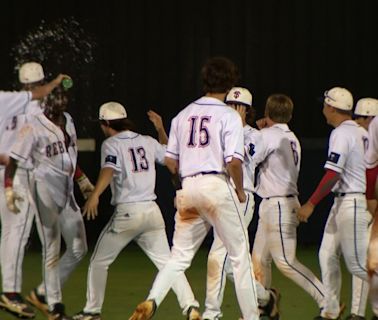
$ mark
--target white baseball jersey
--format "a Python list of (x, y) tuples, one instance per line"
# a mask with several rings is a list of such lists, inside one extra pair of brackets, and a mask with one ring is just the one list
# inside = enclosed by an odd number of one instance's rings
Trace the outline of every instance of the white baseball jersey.
[[(172, 120), (170, 133), (166, 156), (174, 159), (179, 160), (180, 174), (183, 177), (192, 176), (202, 172), (216, 172), (220, 173), (225, 172), (225, 163), (231, 161), (233, 157), (237, 158), (243, 161), (244, 157), (244, 149), (243, 134), (240, 116), (236, 111), (219, 100), (211, 97), (202, 97), (190, 104), (183, 110)], [(186, 124), (186, 127), (181, 127)]]
[(254, 190), (255, 175), (255, 171), (257, 164), (255, 159), (260, 159), (261, 147), (260, 148), (261, 135), (260, 131), (248, 125), (243, 127), (244, 134), (245, 156), (243, 166), (243, 184), (245, 190), (253, 192)]
[(375, 167), (378, 166), (378, 116), (375, 116), (373, 120), (371, 122), (368, 129), (368, 147), (365, 154), (365, 159), (366, 167), (370, 169)]
[(73, 188), (73, 175), (76, 169), (77, 157), (76, 132), (72, 117), (68, 113), (64, 113), (66, 120), (66, 132), (70, 136), (66, 138), (62, 130), (52, 122), (43, 114), (37, 115), (27, 124), (21, 129), (16, 142), (13, 146), (10, 156), (22, 163), (31, 157), (35, 168), (35, 180), (44, 182), (49, 185), (49, 189), (54, 196), (54, 199), (59, 207), (64, 208), (71, 195)]
[[(26, 114), (22, 114), (14, 115), (8, 118), (5, 118), (0, 121), (0, 153), (5, 154), (9, 154), (11, 150), (12, 146), (16, 140), (18, 132), (25, 124), (25, 123), (29, 122), (31, 118), (43, 112), (39, 101), (31, 101), (25, 109), (20, 111), (28, 112)], [(30, 160), (22, 166), (27, 169), (32, 169), (32, 164)], [(14, 113), (14, 110), (11, 112)]]
[(257, 180), (256, 192), (260, 197), (265, 198), (293, 195), (298, 195), (297, 185), (297, 181), (299, 173), (301, 157), (301, 147), (299, 141), (293, 132), (289, 128), (287, 124), (274, 124), (273, 126), (260, 130), (261, 136), (261, 144), (260, 142), (261, 151), (255, 159), (256, 162), (261, 164)]
[(111, 205), (116, 205), (124, 203), (155, 200), (156, 196), (154, 192), (156, 176), (155, 165), (155, 161), (164, 165), (164, 158), (166, 147), (162, 145), (152, 137), (146, 136), (130, 131), (123, 131), (105, 140), (102, 145), (101, 156), (101, 164), (103, 168), (109, 167), (115, 170), (111, 184), (112, 196)]
[(12, 92), (4, 91), (0, 91), (0, 119), (10, 118), (15, 115), (26, 113), (27, 108), (32, 98), (32, 93), (28, 91)]
[(343, 122), (332, 131), (329, 142), (328, 158), (324, 167), (339, 173), (340, 175), (340, 179), (333, 188), (332, 191), (336, 193), (364, 193), (366, 190), (366, 177), (365, 172), (366, 168), (364, 160), (365, 146), (368, 140), (367, 132), (354, 121), (350, 120), (349, 120)]

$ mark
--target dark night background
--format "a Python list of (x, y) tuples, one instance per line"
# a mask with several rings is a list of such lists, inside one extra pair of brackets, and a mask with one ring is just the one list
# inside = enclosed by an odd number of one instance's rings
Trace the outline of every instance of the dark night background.
[[(378, 96), (378, 40), (378, 23), (375, 0), (238, 0), (150, 1), (146, 0), (102, 1), (2, 1), (0, 12), (0, 89), (11, 90), (16, 80), (14, 69), (16, 62), (11, 50), (30, 32), (43, 23), (54, 23), (63, 18), (76, 20), (92, 44), (93, 63), (61, 61), (53, 56), (43, 65), (46, 73), (54, 75), (60, 72), (70, 74), (74, 80), (69, 111), (75, 119), (79, 138), (96, 138), (96, 152), (80, 152), (79, 163), (93, 181), (98, 177), (100, 146), (103, 138), (97, 123), (90, 120), (96, 118), (99, 105), (112, 99), (121, 102), (142, 133), (155, 135), (152, 124), (147, 120), (146, 111), (151, 108), (163, 115), (167, 131), (173, 116), (189, 102), (202, 95), (199, 74), (200, 66), (210, 56), (223, 55), (232, 59), (239, 66), (242, 76), (240, 84), (251, 90), (258, 115), (262, 115), (265, 100), (270, 93), (281, 92), (290, 95), (296, 105), (290, 126), (302, 142), (302, 168), (299, 181), (300, 199), (305, 201), (319, 181), (322, 174), (330, 128), (325, 123), (318, 98), (327, 89), (333, 86), (343, 86), (351, 90), (355, 99)], [(301, 244), (319, 244), (331, 197), (328, 197), (317, 209), (307, 225), (300, 225), (298, 239)], [(159, 168), (156, 189), (160, 206), (167, 223), (168, 235), (172, 233), (173, 213), (172, 200), (173, 192), (167, 171)], [(109, 192), (102, 197), (102, 214), (96, 222), (87, 222), (88, 238), (92, 244), (112, 212), (109, 206)], [(62, 45), (55, 55), (67, 55), (70, 49)]]

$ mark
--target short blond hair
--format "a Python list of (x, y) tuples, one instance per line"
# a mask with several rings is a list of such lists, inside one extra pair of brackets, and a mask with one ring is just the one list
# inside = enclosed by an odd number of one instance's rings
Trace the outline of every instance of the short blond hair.
[(269, 117), (273, 121), (277, 123), (288, 123), (291, 119), (294, 105), (292, 99), (288, 96), (284, 94), (271, 94), (267, 99), (265, 107), (265, 116)]

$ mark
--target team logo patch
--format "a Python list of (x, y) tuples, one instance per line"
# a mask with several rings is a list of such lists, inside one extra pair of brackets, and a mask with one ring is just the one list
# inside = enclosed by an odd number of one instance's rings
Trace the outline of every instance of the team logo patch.
[(241, 92), (236, 90), (236, 92), (235, 90), (233, 94), (235, 99), (238, 99), (241, 93)]
[(108, 162), (115, 164), (117, 163), (117, 157), (113, 155), (108, 155), (107, 157), (106, 155), (105, 162), (110, 163)]
[(332, 151), (328, 157), (328, 161), (336, 164), (338, 163), (340, 156), (340, 154), (333, 152)]

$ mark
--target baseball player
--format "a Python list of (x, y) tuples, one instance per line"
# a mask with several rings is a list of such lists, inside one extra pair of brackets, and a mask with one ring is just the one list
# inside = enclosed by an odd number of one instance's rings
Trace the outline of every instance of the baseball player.
[[(366, 306), (368, 298), (369, 288), (369, 283), (363, 280), (358, 277), (353, 275), (352, 278), (352, 293), (351, 314), (345, 319), (352, 320), (365, 319)], [(354, 112), (354, 118), (357, 123), (367, 131), (371, 122), (378, 113), (378, 100), (371, 98), (361, 98), (357, 103)], [(369, 185), (367, 182), (367, 193), (366, 191), (367, 199), (368, 209), (373, 216), (376, 204), (375, 196), (374, 192), (370, 192), (368, 191)], [(374, 187), (370, 189), (374, 191)]]
[(258, 125), (261, 130), (260, 152), (254, 159), (259, 165), (259, 172), (257, 179), (256, 192), (262, 199), (259, 209), (259, 220), (252, 252), (252, 259), (255, 270), (256, 278), (267, 288), (271, 287), (271, 261), (273, 260), (278, 269), (285, 275), (306, 291), (317, 303), (321, 308), (323, 303), (323, 286), (313, 272), (299, 262), (296, 257), (296, 230), (298, 223), (295, 211), (299, 206), (297, 184), (301, 159), (301, 148), (300, 143), (295, 135), (288, 126), (288, 122), (292, 119), (293, 103), (290, 97), (282, 94), (273, 94), (268, 97), (265, 107), (265, 118), (259, 120)]
[[(248, 89), (240, 87), (235, 87), (230, 90), (226, 97), (225, 102), (236, 110), (237, 110), (241, 117), (243, 125), (244, 141), (245, 150), (243, 168), (243, 179), (244, 189), (247, 199), (243, 206), (242, 211), (246, 226), (248, 226), (253, 218), (254, 206), (254, 196), (253, 198), (254, 185), (255, 165), (253, 156), (258, 152), (258, 143), (261, 138), (258, 130), (251, 127), (254, 119), (248, 116), (249, 124), (246, 121), (247, 114), (255, 113), (252, 109), (252, 95)], [(205, 311), (203, 314), (203, 319), (214, 320), (222, 317), (221, 306), (223, 299), (226, 276), (233, 281), (233, 275), (231, 266), (226, 249), (216, 232), (214, 232), (214, 240), (208, 255), (206, 292)]]
[[(44, 294), (49, 308), (48, 319), (69, 319), (65, 314), (64, 307), (62, 303), (61, 286), (65, 280), (87, 251), (86, 237), (82, 216), (73, 196), (73, 177), (79, 175), (76, 163), (77, 157), (76, 134), (72, 118), (68, 113), (64, 112), (67, 106), (66, 92), (61, 87), (57, 87), (48, 97), (44, 105), (44, 113), (36, 116), (26, 125), (22, 128), (16, 142), (13, 146), (10, 155), (10, 161), (5, 170), (5, 194), (8, 208), (15, 213), (19, 212), (22, 202), (18, 201), (20, 197), (14, 187), (14, 175), (18, 165), (22, 165), (27, 159), (32, 158), (35, 170), (32, 191), (33, 198), (36, 208), (36, 222), (43, 249)], [(61, 236), (65, 239), (67, 250), (59, 261)], [(39, 294), (40, 287), (32, 293), (38, 298), (45, 297)], [(29, 299), (32, 303), (34, 299)]]
[[(377, 186), (378, 164), (378, 116), (375, 116), (370, 122), (368, 131), (369, 135), (369, 142), (367, 151), (365, 154), (365, 160), (367, 168), (367, 195), (368, 203), (373, 204), (374, 188), (375, 190), (375, 199), (378, 200)], [(370, 291), (370, 298), (374, 315), (372, 319), (378, 320), (378, 221), (378, 206), (375, 204), (375, 211), (373, 214), (374, 220), (371, 231), (371, 235), (368, 250), (368, 259), (367, 263), (369, 275)], [(374, 208), (370, 207), (371, 211)]]
[[(176, 192), (177, 212), (175, 218), (176, 222), (170, 259), (157, 276), (146, 300), (138, 305), (130, 320), (150, 319), (166, 295), (175, 280), (189, 267), (194, 256), (210, 228), (212, 226), (226, 248), (232, 265), (237, 296), (244, 320), (258, 320), (259, 316), (256, 289), (250, 257), (248, 236), (240, 204), (247, 202), (243, 186), (242, 162), (244, 158), (243, 128), (240, 116), (223, 102), (228, 92), (238, 79), (235, 65), (228, 59), (221, 57), (215, 57), (208, 60), (202, 69), (202, 78), (205, 95), (184, 108), (172, 121), (165, 161), (172, 174), (179, 174), (182, 178), (182, 189)], [(277, 313), (276, 296), (272, 292), (272, 300), (266, 305), (272, 315)], [(229, 175), (235, 184), (230, 183)]]
[[(0, 306), (5, 310), (22, 317), (33, 318), (35, 315), (34, 311), (25, 303), (21, 295), (22, 279), (22, 265), (25, 248), (30, 232), (34, 217), (34, 213), (28, 200), (29, 196), (29, 183), (32, 179), (32, 164), (30, 160), (16, 172), (14, 186), (20, 196), (25, 200), (21, 208), (20, 212), (16, 215), (7, 208), (4, 196), (4, 190), (1, 190), (0, 212), (1, 216), (1, 261), (2, 283), (3, 291), (0, 297)], [(0, 142), (0, 151), (9, 152), (13, 143), (16, 138), (18, 130), (24, 125), (30, 115), (43, 113), (39, 99), (29, 103), (26, 109), (27, 113), (15, 115), (10, 118), (2, 120), (0, 126), (2, 128)], [(19, 70), (19, 80), (26, 91), (40, 84), (44, 79), (44, 74), (42, 66), (35, 62), (29, 62), (22, 65)], [(4, 167), (2, 167), (0, 173), (0, 184), (2, 189), (4, 182)]]
[[(170, 251), (165, 229), (165, 225), (160, 210), (155, 201), (156, 197), (154, 192), (156, 175), (155, 168), (155, 161), (164, 165), (164, 156), (166, 148), (151, 137), (138, 134), (132, 130), (132, 125), (123, 106), (116, 102), (109, 102), (100, 106), (99, 117), (104, 134), (109, 138), (104, 141), (101, 150), (102, 168), (95, 189), (84, 206), (83, 213), (89, 219), (95, 218), (99, 201), (99, 197), (110, 183), (112, 192), (112, 203), (115, 207), (115, 211), (110, 221), (102, 231), (91, 259), (88, 272), (87, 301), (83, 311), (74, 316), (73, 320), (99, 320), (104, 299), (108, 268), (122, 250), (134, 239), (156, 266), (160, 270), (169, 259)], [(174, 284), (173, 289), (183, 310), (183, 314), (187, 314), (189, 320), (199, 319), (198, 304), (184, 274), (182, 274)], [(161, 118), (158, 114), (150, 111), (148, 115), (159, 133), (162, 142), (167, 141)]]
[[(35, 316), (34, 312), (25, 302), (21, 295), (22, 279), (22, 264), (26, 245), (30, 232), (34, 215), (32, 208), (28, 200), (29, 196), (29, 190), (28, 185), (33, 178), (31, 170), (33, 166), (31, 161), (26, 161), (18, 170), (14, 180), (14, 187), (24, 200), (20, 209), (19, 214), (15, 215), (7, 208), (3, 190), (4, 180), (4, 166), (0, 166), (0, 189), (1, 239), (1, 248), (0, 252), (1, 258), (2, 285), (3, 289), (0, 298), (0, 307), (9, 312), (21, 317), (27, 318), (31, 318)], [(30, 101), (31, 98), (34, 99), (42, 97), (41, 92), (50, 92), (45, 88), (41, 90), (41, 86), (44, 80), (44, 74), (42, 66), (38, 63), (34, 62), (27, 62), (22, 65), (19, 70), (19, 80), (23, 87), (24, 92), (14, 93), (0, 93), (0, 99), (2, 107), (0, 110), (1, 117), (0, 126), (0, 153), (3, 152), (4, 165), (6, 165), (9, 159), (8, 154), (17, 135), (18, 130), (27, 122), (30, 117), (42, 113), (42, 109), (39, 100)], [(54, 82), (47, 85), (50, 89), (60, 82), (63, 76), (59, 76)]]
[(369, 224), (371, 217), (367, 209), (365, 193), (366, 189), (366, 182), (364, 156), (365, 145), (368, 138), (365, 130), (352, 120), (353, 97), (347, 89), (339, 87), (335, 87), (324, 93), (324, 100), (323, 113), (328, 123), (335, 128), (331, 134), (329, 142), (328, 158), (325, 165), (326, 172), (317, 188), (310, 198), (297, 212), (298, 218), (301, 222), (307, 222), (317, 204), (332, 190), (335, 197), (325, 228), (319, 253), (319, 257), (323, 283), (324, 287), (325, 303), (320, 315), (315, 319), (338, 319), (340, 312), (340, 296), (341, 278), (339, 262), (340, 253), (342, 253), (349, 271), (363, 280), (368, 280), (366, 266), (366, 255), (369, 236)]

